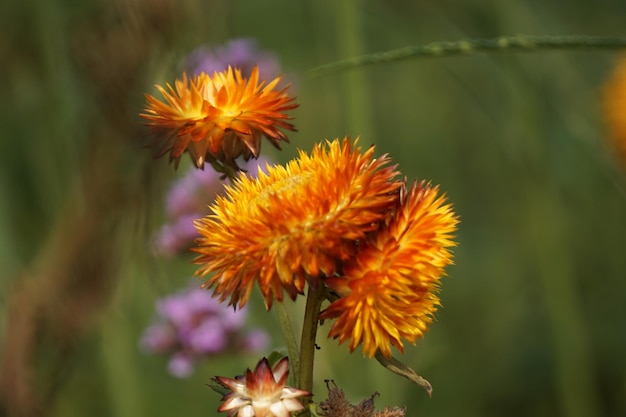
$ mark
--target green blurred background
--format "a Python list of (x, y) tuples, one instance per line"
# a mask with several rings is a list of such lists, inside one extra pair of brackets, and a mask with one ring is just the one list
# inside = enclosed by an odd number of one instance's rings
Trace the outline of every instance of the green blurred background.
[[(611, 0), (556, 2), (362, 0), (358, 1), (196, 0), (33, 0), (0, 4), (2, 79), (0, 159), (0, 296), (1, 322), (0, 416), (215, 416), (219, 397), (204, 385), (214, 375), (234, 376), (257, 362), (257, 356), (226, 357), (204, 363), (188, 381), (167, 375), (165, 358), (142, 354), (136, 343), (154, 313), (154, 300), (185, 285), (195, 270), (189, 259), (166, 260), (151, 256), (148, 241), (163, 220), (163, 199), (168, 186), (179, 174), (163, 159), (152, 162), (138, 113), (143, 110), (144, 92), (154, 93), (153, 84), (175, 80), (180, 60), (195, 47), (244, 36), (256, 38), (262, 48), (276, 52), (286, 73), (293, 78), (300, 108), (294, 112), (297, 131), (280, 154), (265, 143), (264, 151), (282, 163), (321, 139), (360, 135), (363, 144), (376, 143), (379, 154), (388, 152), (408, 178), (429, 179), (442, 186), (461, 218), (455, 262), (443, 284), (441, 311), (427, 336), (402, 357), (435, 386), (433, 398), (361, 355), (326, 339), (327, 325), (319, 331), (315, 399), (325, 398), (324, 379), (334, 379), (355, 402), (378, 390), (377, 405), (407, 405), (409, 416), (577, 416), (626, 416), (626, 176), (604, 139), (599, 90), (619, 55), (616, 51), (515, 53), (401, 61), (310, 79), (304, 73), (312, 67), (351, 56), (436, 41), (528, 34), (623, 35), (626, 3)], [(274, 312), (265, 313), (257, 297), (251, 324), (269, 329), (277, 346), (282, 344)], [(298, 322), (302, 300), (289, 308)]]

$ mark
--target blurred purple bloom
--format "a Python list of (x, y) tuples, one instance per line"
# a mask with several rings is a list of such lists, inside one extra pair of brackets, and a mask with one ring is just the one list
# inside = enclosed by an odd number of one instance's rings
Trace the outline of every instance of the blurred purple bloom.
[(170, 359), (168, 366), (168, 370), (170, 373), (172, 375), (179, 378), (186, 378), (192, 374), (193, 370), (193, 361), (190, 357), (183, 353), (175, 353)]
[[(225, 182), (219, 178), (220, 174), (211, 169), (201, 170), (192, 167), (184, 176), (175, 182), (169, 191), (166, 198), (166, 213), (169, 220), (157, 233), (153, 241), (156, 253), (162, 256), (171, 257), (186, 252), (192, 246), (194, 241), (199, 235), (193, 223), (197, 219), (205, 216), (209, 211), (208, 206), (214, 201), (215, 197), (223, 192)], [(256, 176), (259, 169), (265, 170), (268, 159), (261, 156), (257, 159), (252, 159), (240, 165), (247, 171), (247, 175)]]
[(209, 168), (203, 170), (193, 167), (188, 171), (186, 175), (179, 179), (170, 190), (166, 198), (166, 212), (169, 218), (175, 218), (183, 216), (186, 214), (193, 213), (204, 210), (205, 206), (211, 202), (215, 195), (219, 194), (223, 190), (224, 184), (220, 178), (220, 174), (214, 170)]
[(206, 290), (196, 287), (191, 287), (156, 301), (157, 320), (145, 330), (140, 342), (142, 349), (149, 352), (171, 355), (168, 368), (172, 375), (183, 378), (191, 373), (196, 362), (207, 357), (220, 354), (247, 351), (257, 352), (266, 348), (269, 343), (269, 337), (266, 332), (260, 329), (254, 329), (248, 332), (244, 331), (245, 320), (248, 312), (244, 309), (235, 310), (231, 307), (221, 304)]
[(198, 325), (190, 335), (188, 342), (190, 347), (194, 350), (201, 353), (218, 353), (226, 347), (227, 341), (226, 329), (222, 325), (220, 319), (216, 317), (212, 317), (204, 320)]
[(220, 303), (218, 299), (213, 297), (211, 292), (207, 290), (199, 288), (193, 288), (186, 296), (186, 301), (188, 308), (194, 312), (194, 314), (221, 314), (226, 311), (231, 309), (226, 308)]
[(252, 329), (247, 335), (244, 342), (244, 349), (255, 352), (263, 351), (269, 346), (270, 342), (270, 338), (267, 332), (260, 329)]
[(186, 301), (186, 294), (182, 293), (172, 295), (161, 300), (157, 301), (156, 309), (158, 315), (165, 318), (175, 326), (180, 328), (191, 324), (194, 317), (194, 311), (188, 308)]
[(222, 46), (199, 48), (190, 53), (186, 60), (185, 67), (192, 73), (196, 74), (205, 72), (211, 75), (215, 72), (226, 70), (230, 66), (241, 69), (243, 77), (248, 77), (253, 67), (257, 65), (259, 69), (259, 78), (262, 80), (268, 80), (273, 79), (280, 74), (280, 67), (277, 58), (273, 53), (259, 49), (256, 40), (249, 38), (232, 39)]
[(230, 331), (237, 329), (242, 327), (247, 317), (247, 310), (241, 309), (235, 310), (231, 305), (230, 307), (221, 309), (220, 315), (224, 328)]
[(172, 326), (156, 323), (151, 325), (146, 329), (140, 342), (140, 346), (145, 350), (157, 353), (165, 353), (172, 349), (176, 343), (176, 335)]

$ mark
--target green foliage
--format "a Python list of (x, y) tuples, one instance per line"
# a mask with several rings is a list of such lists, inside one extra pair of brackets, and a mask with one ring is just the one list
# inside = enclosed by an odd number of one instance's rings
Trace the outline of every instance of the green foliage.
[[(461, 217), (454, 263), (442, 285), (443, 307), (426, 338), (407, 350), (401, 359), (432, 383), (432, 399), (405, 380), (326, 338), (328, 323), (318, 332), (314, 389), (321, 399), (325, 392), (324, 379), (333, 379), (355, 402), (378, 390), (377, 406), (406, 405), (409, 415), (481, 417), (496, 416), (626, 416), (626, 256), (626, 179), (604, 138), (598, 92), (619, 53), (603, 51), (554, 51), (520, 54), (511, 53), (392, 62), (310, 79), (304, 74), (312, 67), (363, 54), (434, 42), (522, 33), (536, 35), (622, 35), (626, 5), (612, 1), (555, 3), (543, 2), (419, 1), (198, 1), (143, 0), (130, 3), (94, 1), (12, 2), (2, 6), (2, 60), (8, 83), (0, 107), (0, 249), (3, 358), (17, 342), (15, 317), (35, 317), (74, 327), (53, 327), (34, 348), (33, 374), (7, 379), (19, 387), (28, 376), (36, 380), (37, 395), (51, 416), (215, 416), (220, 397), (205, 386), (215, 374), (232, 377), (255, 365), (259, 358), (231, 356), (202, 364), (188, 381), (167, 376), (165, 359), (143, 354), (136, 344), (154, 309), (154, 300), (186, 284), (194, 269), (188, 259), (171, 261), (152, 257), (148, 241), (163, 219), (162, 202), (167, 187), (178, 174), (165, 160), (151, 161), (140, 129), (143, 94), (155, 83), (176, 78), (179, 59), (199, 45), (244, 36), (257, 38), (262, 48), (276, 51), (301, 103), (293, 121), (299, 130), (280, 154), (265, 143), (262, 150), (283, 163), (321, 139), (361, 135), (361, 144), (376, 143), (378, 152), (390, 154), (408, 176), (439, 183)], [(273, 332), (275, 345), (282, 346), (275, 312), (265, 314), (260, 298), (252, 301), (252, 322)], [(57, 302), (56, 286), (45, 278), (54, 274), (77, 303)], [(84, 279), (67, 282), (56, 268), (61, 266)], [(303, 307), (286, 306), (294, 316), (301, 317)], [(5, 371), (1, 393), (8, 392)]]

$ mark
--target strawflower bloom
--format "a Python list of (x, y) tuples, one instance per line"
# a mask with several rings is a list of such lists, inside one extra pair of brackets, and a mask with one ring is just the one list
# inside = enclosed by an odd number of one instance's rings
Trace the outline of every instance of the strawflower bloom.
[(251, 38), (238, 38), (230, 40), (224, 44), (212, 47), (201, 47), (191, 52), (185, 60), (184, 67), (192, 74), (198, 74), (202, 72), (210, 74), (217, 72), (226, 70), (229, 66), (240, 69), (244, 76), (249, 76), (256, 65), (259, 71), (259, 78), (262, 80), (272, 79), (280, 74), (280, 66), (277, 58), (274, 53), (260, 49), (257, 42)]
[(280, 150), (280, 141), (289, 141), (282, 129), (295, 130), (294, 126), (286, 120), (292, 118), (285, 112), (298, 106), (287, 93), (287, 87), (276, 91), (280, 76), (269, 82), (259, 81), (258, 69), (254, 67), (249, 78), (243, 77), (240, 70), (229, 67), (226, 71), (214, 73), (212, 77), (204, 73), (189, 78), (185, 72), (182, 79), (175, 82), (175, 88), (167, 83), (167, 89), (156, 85), (166, 100), (161, 101), (150, 95), (146, 95), (147, 107), (141, 116), (148, 120), (147, 124), (156, 136), (152, 144), (155, 157), (160, 157), (169, 152), (171, 161), (177, 167), (183, 153), (188, 152), (197, 168), (203, 168), (205, 160), (215, 160), (225, 165), (238, 169), (235, 159), (242, 156), (245, 161), (259, 156), (262, 136), (266, 136), (271, 143)]
[(296, 398), (311, 395), (309, 392), (287, 386), (289, 367), (288, 357), (284, 357), (272, 368), (266, 358), (260, 360), (253, 371), (247, 369), (246, 374), (235, 378), (217, 377), (212, 379), (232, 392), (225, 395), (222, 403), (218, 409), (219, 412), (227, 412), (229, 417), (235, 416), (244, 417), (289, 417), (292, 412), (300, 411), (305, 408)]
[[(154, 249), (157, 255), (171, 257), (188, 252), (195, 239), (200, 236), (193, 223), (197, 219), (209, 214), (208, 207), (214, 200), (217, 195), (224, 191), (224, 180), (220, 179), (220, 174), (213, 169), (201, 170), (192, 167), (184, 176), (174, 182), (167, 195), (165, 204), (167, 219), (167, 223), (160, 228), (153, 240)], [(259, 170), (266, 166), (270, 160), (262, 156), (258, 159), (246, 162), (242, 166), (246, 171), (247, 175), (256, 176)]]
[(338, 338), (340, 343), (350, 340), (349, 348), (352, 352), (362, 343), (364, 356), (373, 357), (378, 349), (386, 357), (391, 357), (391, 344), (403, 352), (403, 339), (413, 344), (427, 331), (439, 303), (437, 292), (446, 266), (452, 263), (452, 255), (449, 249), (456, 244), (452, 239), (458, 220), (449, 204), (445, 203), (445, 196), (438, 195), (438, 188), (422, 182), (416, 183), (407, 191), (404, 185), (401, 191), (399, 205), (394, 216), (386, 226), (363, 243), (357, 256), (345, 262), (342, 276), (328, 278), (324, 282), (341, 296), (319, 315), (321, 319), (337, 318), (329, 331), (329, 337)]
[(624, 166), (626, 167), (626, 54), (617, 64), (612, 75), (605, 84), (603, 90), (603, 105), (604, 117), (607, 133), (612, 147), (616, 151)]
[(255, 282), (258, 282), (267, 309), (270, 309), (274, 298), (282, 302), (284, 290), (292, 300), (302, 293), (307, 281), (312, 285), (318, 285), (320, 276), (332, 276), (336, 271), (338, 262), (348, 259), (356, 252), (357, 243), (386, 219), (395, 205), (400, 182), (395, 180), (395, 166), (388, 166), (389, 158), (385, 156), (374, 158), (374, 146), (364, 151), (348, 139), (336, 140), (315, 146), (310, 156), (301, 150), (298, 157), (284, 166), (268, 167), (268, 174), (260, 173), (257, 179), (243, 176), (227, 189), (225, 197), (218, 197), (211, 208), (212, 214), (195, 222), (196, 226), (202, 236), (192, 250), (200, 254), (195, 261), (200, 267), (196, 273), (201, 276), (212, 274), (204, 286), (214, 288), (214, 292), (222, 301), (230, 297), (229, 305), (246, 305)]
[(157, 319), (145, 330), (139, 345), (146, 351), (155, 353), (171, 355), (168, 368), (172, 375), (182, 378), (189, 376), (198, 361), (221, 354), (236, 352), (255, 352), (265, 349), (269, 343), (269, 336), (259, 328), (246, 332), (244, 328), (247, 313), (246, 309), (236, 311), (221, 304), (206, 291), (197, 287), (190, 287), (157, 301)]

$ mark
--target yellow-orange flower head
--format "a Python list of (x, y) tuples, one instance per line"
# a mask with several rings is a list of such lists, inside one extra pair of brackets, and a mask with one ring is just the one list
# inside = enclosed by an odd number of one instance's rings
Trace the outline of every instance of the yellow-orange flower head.
[(623, 165), (626, 167), (626, 55), (618, 63), (613, 71), (612, 75), (605, 84), (603, 90), (603, 102), (604, 118), (609, 139), (613, 147), (621, 159)]
[(235, 159), (241, 155), (246, 161), (253, 157), (259, 157), (261, 138), (264, 134), (273, 145), (280, 149), (280, 140), (288, 141), (287, 136), (279, 128), (295, 130), (294, 126), (285, 120), (291, 119), (285, 112), (298, 106), (285, 90), (274, 90), (280, 80), (280, 76), (269, 83), (259, 82), (258, 71), (256, 67), (252, 70), (249, 80), (242, 77), (240, 70), (229, 68), (225, 71), (214, 73), (213, 77), (202, 73), (190, 79), (184, 73), (181, 81), (176, 79), (175, 88), (168, 84), (166, 89), (160, 86), (156, 86), (165, 98), (165, 103), (150, 95), (146, 95), (147, 107), (141, 116), (147, 120), (156, 137), (152, 145), (155, 157), (160, 157), (170, 152), (170, 160), (177, 168), (181, 155), (187, 150), (197, 168), (203, 167), (205, 160), (209, 157), (232, 167), (236, 167)]
[(444, 274), (444, 268), (453, 262), (449, 248), (455, 245), (452, 239), (458, 220), (449, 204), (445, 204), (445, 196), (438, 196), (438, 189), (422, 182), (413, 184), (409, 191), (403, 186), (399, 205), (394, 216), (387, 225), (360, 246), (359, 255), (344, 263), (343, 276), (327, 278), (324, 282), (341, 296), (319, 315), (321, 319), (337, 318), (329, 332), (329, 337), (338, 338), (340, 343), (350, 340), (349, 348), (352, 352), (362, 343), (364, 356), (373, 357), (378, 349), (386, 357), (391, 357), (391, 344), (403, 352), (403, 340), (413, 343), (426, 332), (439, 303), (437, 294), (440, 279)]
[(317, 285), (320, 276), (332, 276), (336, 271), (337, 263), (355, 255), (357, 242), (379, 227), (395, 207), (401, 182), (394, 179), (397, 174), (387, 157), (374, 158), (374, 146), (363, 152), (347, 139), (336, 140), (316, 145), (310, 156), (301, 150), (297, 159), (291, 161), (285, 166), (267, 166), (268, 174), (260, 172), (256, 179), (243, 176), (226, 190), (226, 196), (217, 198), (211, 209), (213, 214), (194, 223), (201, 236), (192, 250), (200, 254), (194, 261), (201, 266), (196, 274), (202, 276), (213, 273), (206, 283), (222, 301), (230, 297), (229, 305), (244, 306), (256, 281), (259, 286), (268, 310), (274, 298), (282, 302), (284, 290), (293, 299), (303, 292), (305, 284)]

